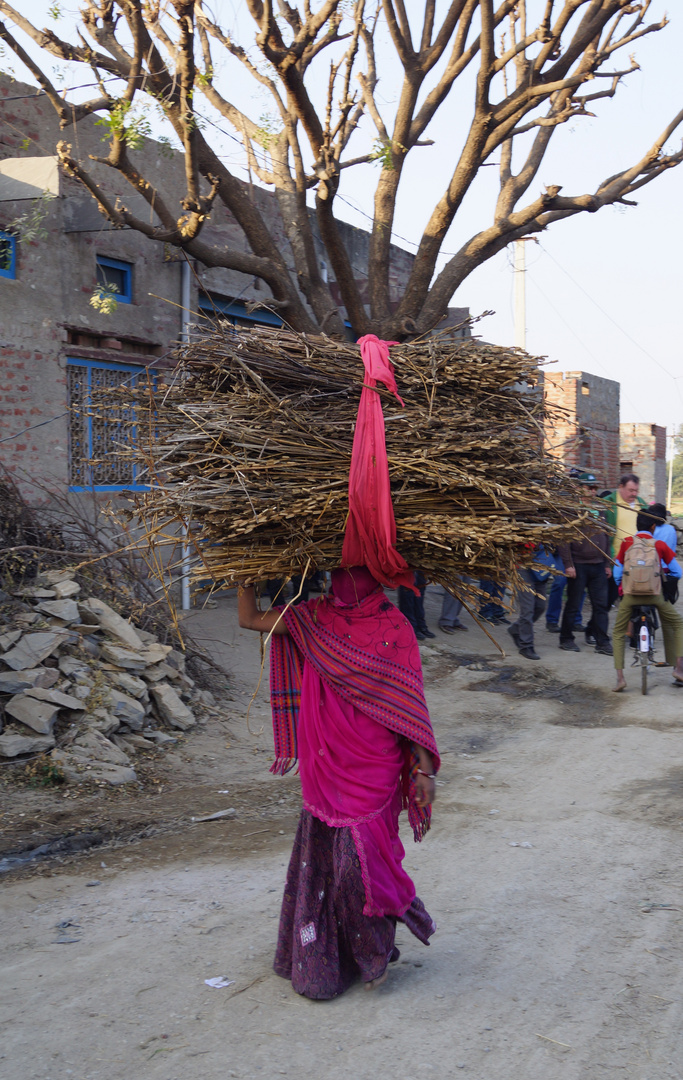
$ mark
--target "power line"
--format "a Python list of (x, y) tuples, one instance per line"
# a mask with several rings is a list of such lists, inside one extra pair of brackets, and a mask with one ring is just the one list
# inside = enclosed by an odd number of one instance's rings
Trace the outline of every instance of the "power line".
[[(561, 312), (534, 279), (529, 277), (530, 282), (538, 291), (557, 316), (574, 336), (590, 358), (595, 363), (604, 371), (609, 379), (610, 374), (604, 364), (595, 356), (577, 333), (573, 326), (565, 319)], [(624, 393), (623, 395), (624, 399), (637, 414), (642, 416), (642, 414), (629, 397)]]
[[(195, 109), (195, 114), (223, 135), (237, 143), (241, 150), (245, 152), (243, 141), (231, 132), (227, 131), (208, 116)], [(335, 196), (374, 225), (374, 218), (351, 199), (338, 192)], [(46, 91), (38, 90), (35, 94), (27, 95), (20, 95), (2, 99), (4, 101), (33, 100), (39, 96), (46, 96)], [(392, 228), (389, 235), (413, 247), (419, 247), (419, 241), (415, 241), (405, 237)], [(63, 92), (71, 92), (75, 90), (88, 88), (99, 85), (94, 82), (90, 82), (66, 88)], [(273, 157), (271, 152), (271, 161), (276, 164), (282, 164), (289, 168), (289, 163)], [(443, 252), (439, 253), (448, 258), (453, 257), (456, 253)], [(235, 164), (240, 168), (247, 170), (248, 166), (236, 161)], [(120, 81), (119, 77), (113, 76), (103, 81)], [(216, 155), (224, 160), (230, 160), (230, 155)]]
[(47, 420), (41, 422), (30, 426), (14, 434), (1, 439), (0, 440), (0, 444), (8, 442), (20, 437), (32, 430), (47, 425), (68, 415), (68, 410)]
[(539, 241), (539, 245), (544, 252), (572, 282), (617, 329), (637, 348), (667, 375), (671, 378), (675, 385), (682, 404), (683, 404), (683, 395), (680, 388), (679, 381), (683, 376), (676, 377), (626, 330), (623, 326), (606, 311), (598, 302), (554, 257), (548, 250), (543, 247)]

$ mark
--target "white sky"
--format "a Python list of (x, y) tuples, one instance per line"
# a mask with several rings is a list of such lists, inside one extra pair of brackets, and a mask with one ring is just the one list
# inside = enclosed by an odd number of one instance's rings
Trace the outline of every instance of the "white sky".
[[(556, 224), (527, 247), (527, 349), (551, 359), (555, 370), (582, 370), (621, 382), (621, 421), (683, 425), (683, 370), (681, 338), (681, 253), (683, 249), (683, 217), (680, 210), (683, 181), (683, 165), (638, 192), (638, 208), (607, 207), (594, 215), (584, 214)], [(535, 197), (546, 184), (563, 184), (564, 195), (593, 191), (600, 181), (637, 160), (683, 104), (683, 10), (675, 3), (668, 28), (634, 44), (633, 51), (642, 69), (623, 80), (615, 99), (596, 102), (597, 119), (582, 117), (559, 129), (529, 198)], [(413, 250), (432, 208), (449, 180), (462, 132), (472, 113), (472, 96), (462, 92), (448, 101), (427, 132), (436, 146), (414, 149), (398, 202), (394, 241)], [(465, 281), (451, 303), (470, 307), (473, 315), (492, 308), (496, 313), (478, 325), (484, 338), (504, 345), (514, 342), (512, 250), (487, 262)], [(451, 253), (471, 234), (490, 223), (497, 187), (497, 169), (486, 168), (459, 213), (443, 248)], [(350, 201), (337, 206), (339, 215), (366, 229), (378, 172), (376, 165), (345, 171), (342, 192)], [(270, 106), (246, 75), (226, 70), (232, 97), (256, 119)], [(250, 25), (244, 0), (215, 0), (213, 9), (225, 27), (242, 34)], [(20, 10), (39, 25), (64, 33), (71, 6), (62, 5), (66, 18), (55, 24), (47, 16), (48, 5), (40, 0), (25, 0)], [(378, 94), (389, 117), (396, 92), (395, 70), (379, 41), (382, 75)], [(243, 156), (236, 142), (218, 135), (217, 148), (224, 149), (227, 164), (240, 176)], [(360, 137), (353, 154), (367, 151), (374, 136), (369, 127)], [(657, 21), (667, 10), (662, 0), (654, 0), (647, 21)], [(628, 67), (626, 56), (618, 54), (618, 67)], [(13, 64), (19, 78), (26, 78), (19, 64)], [(678, 148), (683, 129), (670, 148)], [(81, 70), (78, 77), (87, 82), (87, 71)]]

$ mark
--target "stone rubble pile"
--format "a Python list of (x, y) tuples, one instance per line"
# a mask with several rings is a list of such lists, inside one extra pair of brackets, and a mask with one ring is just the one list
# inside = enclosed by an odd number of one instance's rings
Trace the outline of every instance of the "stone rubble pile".
[(99, 598), (80, 598), (80, 586), (65, 569), (39, 574), (35, 585), (12, 591), (20, 609), (0, 631), (0, 760), (46, 752), (69, 781), (97, 780), (120, 785), (137, 779), (131, 759), (139, 749), (151, 749), (177, 741), (167, 730), (186, 731), (197, 722), (189, 703), (209, 707), (215, 703), (211, 692), (199, 690), (185, 670), (185, 657), (180, 651), (159, 643), (155, 635), (136, 628)]

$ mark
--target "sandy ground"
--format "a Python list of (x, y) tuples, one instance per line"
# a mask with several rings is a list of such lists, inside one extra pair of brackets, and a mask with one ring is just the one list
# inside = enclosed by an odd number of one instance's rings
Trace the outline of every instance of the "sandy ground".
[[(439, 929), (428, 950), (399, 928), (401, 958), (384, 986), (369, 995), (359, 985), (331, 1003), (302, 1000), (271, 969), (282, 885), (298, 811), (296, 779), (269, 776), (270, 746), (265, 679), (247, 724), (244, 716), (260, 665), (257, 637), (236, 628), (233, 598), (225, 597), (214, 611), (192, 612), (187, 623), (233, 674), (224, 708), (183, 744), (147, 762), (142, 792), (80, 797), (4, 787), (4, 835), (40, 840), (89, 823), (96, 830), (113, 821), (119, 840), (82, 855), (12, 871), (2, 885), (0, 1076), (15, 1080), (210, 1080), (288, 1076), (412, 1080), (431, 1075), (479, 1080), (672, 1080), (683, 1076), (682, 1023), (683, 874), (680, 838), (683, 821), (683, 697), (664, 668), (653, 671), (650, 694), (612, 695), (612, 661), (585, 648), (580, 655), (563, 653), (543, 628), (536, 637), (541, 663), (500, 656), (480, 630), (437, 639), (422, 649), (428, 700), (443, 757), (432, 831), (420, 846), (405, 833), (408, 867)], [(193, 824), (190, 816), (231, 806), (236, 818)], [(439, 603), (437, 594), (427, 597), (430, 620), (435, 627)], [(233, 984), (212, 990), (204, 979), (223, 975)]]

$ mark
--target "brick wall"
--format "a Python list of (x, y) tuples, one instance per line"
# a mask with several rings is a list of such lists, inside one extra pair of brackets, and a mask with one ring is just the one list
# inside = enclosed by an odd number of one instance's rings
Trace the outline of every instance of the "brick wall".
[(667, 478), (666, 473), (666, 428), (658, 425), (641, 423), (620, 424), (620, 464), (622, 472), (633, 471), (640, 479), (640, 494), (648, 503), (655, 502), (666, 503)]
[(609, 488), (615, 487), (619, 476), (619, 383), (584, 372), (545, 373), (543, 377), (544, 396), (549, 405), (554, 406), (545, 426), (545, 449), (568, 465), (595, 473), (600, 485)]

